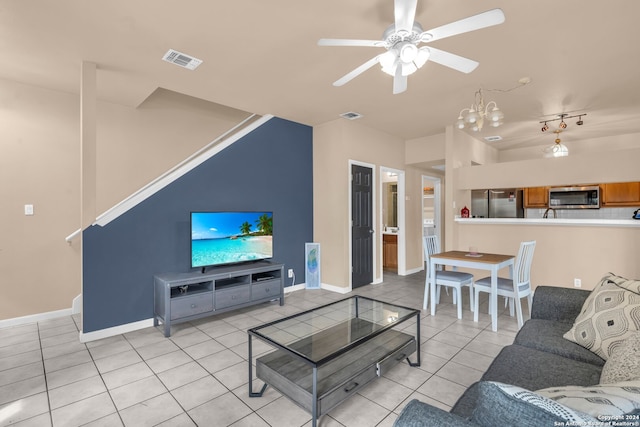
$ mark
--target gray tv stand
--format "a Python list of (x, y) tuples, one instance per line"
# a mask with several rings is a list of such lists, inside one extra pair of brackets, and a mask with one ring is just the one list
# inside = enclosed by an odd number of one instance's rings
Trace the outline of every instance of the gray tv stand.
[(257, 262), (255, 263), (212, 268), (207, 272), (171, 273), (154, 275), (154, 327), (163, 324), (165, 337), (169, 337), (171, 325), (221, 313), (277, 299), (280, 305), (284, 305), (284, 265), (267, 262)]

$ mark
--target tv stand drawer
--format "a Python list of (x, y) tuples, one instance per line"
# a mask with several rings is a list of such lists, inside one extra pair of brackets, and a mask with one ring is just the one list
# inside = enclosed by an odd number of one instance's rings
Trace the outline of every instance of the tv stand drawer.
[(220, 309), (232, 306), (249, 302), (251, 298), (251, 290), (249, 285), (242, 285), (227, 289), (216, 291), (216, 299), (215, 303), (216, 309)]
[(270, 297), (279, 297), (281, 293), (281, 281), (278, 279), (274, 280), (267, 280), (255, 283), (252, 287), (252, 299), (255, 300)]
[(213, 291), (192, 296), (188, 296), (179, 298), (173, 298), (171, 301), (171, 320), (173, 320), (198, 314), (213, 311)]

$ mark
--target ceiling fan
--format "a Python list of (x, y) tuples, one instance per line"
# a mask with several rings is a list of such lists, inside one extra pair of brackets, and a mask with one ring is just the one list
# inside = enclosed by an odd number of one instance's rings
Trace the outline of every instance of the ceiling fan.
[(417, 0), (394, 0), (394, 11), (395, 23), (389, 26), (384, 32), (381, 40), (331, 39), (319, 39), (318, 46), (349, 46), (382, 47), (387, 51), (376, 56), (334, 82), (333, 86), (342, 86), (379, 62), (384, 72), (394, 77), (393, 86), (393, 94), (404, 92), (407, 88), (407, 77), (419, 69), (429, 60), (459, 71), (466, 73), (473, 71), (480, 63), (469, 59), (431, 47), (417, 47), (421, 43), (428, 43), (448, 37), (504, 23), (505, 18), (504, 14), (500, 8), (491, 10), (426, 31), (424, 31), (419, 23), (414, 21), (417, 4)]

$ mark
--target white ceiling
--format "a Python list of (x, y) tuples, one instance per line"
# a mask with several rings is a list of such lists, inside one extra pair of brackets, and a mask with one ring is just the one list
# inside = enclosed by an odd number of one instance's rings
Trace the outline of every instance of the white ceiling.
[[(573, 140), (640, 132), (640, 84), (637, 79), (640, 62), (640, 1), (634, 0), (587, 1), (567, 0), (516, 1), (512, 0), (419, 0), (416, 19), (426, 30), (497, 7), (503, 9), (507, 20), (501, 25), (434, 42), (432, 46), (479, 61), (480, 65), (472, 74), (463, 74), (431, 62), (409, 77), (407, 92), (392, 96), (392, 78), (375, 66), (343, 87), (332, 87), (332, 82), (383, 50), (377, 47), (317, 47), (318, 38), (378, 39), (393, 20), (393, 0), (332, 0), (312, 1), (290, 0), (103, 0), (5, 0), (0, 3), (0, 78), (73, 93), (79, 92), (81, 61), (92, 61), (98, 64), (98, 93), (101, 100), (137, 107), (158, 87), (254, 113), (274, 115), (313, 126), (336, 119), (340, 113), (353, 110), (364, 115), (360, 123), (406, 139), (442, 133), (473, 100), (476, 89), (483, 88), (486, 101), (495, 100), (505, 114), (505, 125), (497, 129), (486, 129), (479, 137), (498, 134), (505, 138), (494, 146), (503, 149), (552, 144), (555, 135), (541, 133), (538, 121), (562, 113), (588, 113), (581, 128), (570, 121), (562, 140)], [(170, 47), (205, 61), (196, 71), (190, 71), (160, 60)], [(523, 77), (530, 77), (533, 83), (505, 93)]]

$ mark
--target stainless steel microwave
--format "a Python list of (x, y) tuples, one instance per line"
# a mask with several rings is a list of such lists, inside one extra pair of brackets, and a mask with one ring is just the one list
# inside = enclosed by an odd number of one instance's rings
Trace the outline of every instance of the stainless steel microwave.
[(554, 187), (549, 189), (549, 207), (556, 209), (596, 209), (600, 208), (600, 190), (599, 186), (583, 186), (581, 187)]

